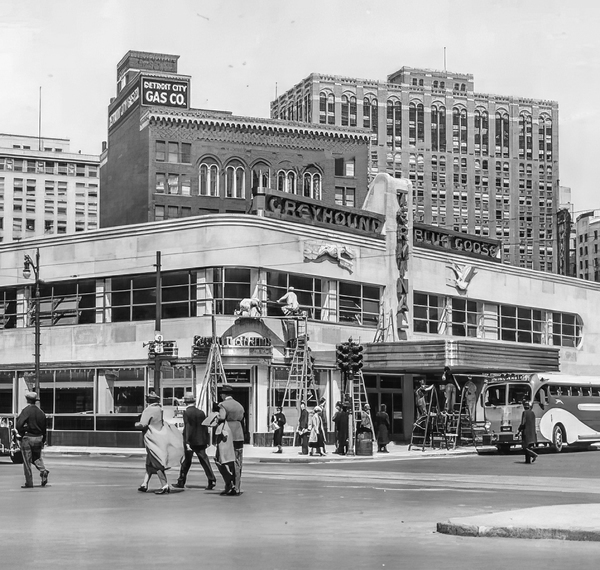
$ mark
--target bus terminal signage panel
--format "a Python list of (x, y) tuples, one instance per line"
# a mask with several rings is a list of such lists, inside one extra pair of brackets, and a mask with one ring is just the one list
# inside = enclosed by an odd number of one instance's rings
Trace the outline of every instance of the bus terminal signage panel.
[(318, 201), (272, 190), (266, 195), (265, 216), (275, 218), (298, 222), (316, 226), (325, 227), (373, 237), (381, 237), (381, 233), (384, 223), (384, 217), (374, 213), (342, 206), (330, 206)]
[(142, 76), (140, 81), (141, 89), (141, 104), (145, 106), (162, 106), (187, 109), (189, 108), (189, 93), (190, 82), (186, 80), (167, 79), (159, 77)]
[(501, 262), (500, 256), (501, 244), (500, 240), (494, 240), (450, 230), (440, 227), (414, 223), (413, 228), (413, 238), (415, 246), (438, 250), (442, 250), (496, 262)]

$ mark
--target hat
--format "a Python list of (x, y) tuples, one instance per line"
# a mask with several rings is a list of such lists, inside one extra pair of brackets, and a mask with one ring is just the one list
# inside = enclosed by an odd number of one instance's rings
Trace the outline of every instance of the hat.
[(184, 403), (195, 403), (195, 398), (193, 393), (191, 392), (186, 392), (183, 399)]
[(159, 401), (160, 399), (160, 397), (153, 391), (152, 391), (147, 394), (146, 399), (148, 401)]
[(25, 396), (26, 400), (35, 402), (39, 400), (37, 393), (33, 391), (25, 393)]
[(315, 406), (314, 410), (312, 411), (317, 412), (321, 412), (322, 410), (323, 409), (319, 406)]
[(233, 388), (227, 384), (224, 384), (219, 387), (220, 392), (232, 392), (233, 390)]
[(293, 291), (296, 289), (292, 286), (290, 286), (289, 288), (288, 286), (288, 291)]
[(525, 408), (529, 408), (530, 406), (530, 404), (528, 400), (526, 399), (525, 398), (522, 402), (522, 403)]
[(282, 406), (280, 405), (278, 406), (276, 406), (276, 410), (282, 410)]

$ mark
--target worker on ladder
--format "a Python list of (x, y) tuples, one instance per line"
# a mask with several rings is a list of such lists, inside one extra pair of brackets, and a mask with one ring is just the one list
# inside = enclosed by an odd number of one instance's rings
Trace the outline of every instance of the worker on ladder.
[(294, 287), (290, 286), (287, 291), (288, 292), (279, 299), (278, 298), (278, 303), (284, 303), (282, 310), (285, 316), (300, 316), (300, 308), (297, 296)]

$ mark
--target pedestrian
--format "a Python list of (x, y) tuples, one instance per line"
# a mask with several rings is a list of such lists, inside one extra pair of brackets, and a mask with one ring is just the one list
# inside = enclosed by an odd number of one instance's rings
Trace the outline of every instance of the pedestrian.
[(348, 448), (348, 414), (345, 406), (340, 402), (336, 402), (336, 411), (332, 418), (335, 428), (336, 449), (334, 453), (341, 455), (346, 455)]
[(325, 446), (327, 442), (328, 436), (328, 426), (327, 405), (327, 401), (325, 397), (321, 397), (319, 401), (318, 405), (321, 409), (320, 415), (323, 429), (324, 438), (323, 447), (322, 449), (324, 454), (327, 454)]
[(180, 433), (175, 426), (164, 421), (162, 408), (159, 396), (152, 391), (145, 397), (148, 405), (142, 413), (139, 421), (135, 423), (135, 427), (143, 431), (144, 444), (147, 452), (146, 461), (146, 471), (142, 485), (137, 490), (141, 492), (147, 492), (150, 479), (152, 475), (157, 474), (162, 487), (154, 493), (158, 495), (168, 494), (171, 490), (167, 480), (166, 471), (172, 467), (180, 465), (184, 454), (183, 441)]
[(211, 417), (206, 419), (204, 423), (212, 429), (213, 435), (213, 442), (215, 446), (215, 462), (224, 481), (225, 485), (225, 489), (220, 495), (228, 494), (234, 486), (235, 482), (235, 451), (233, 445), (233, 441), (232, 434), (227, 422), (220, 422), (219, 407), (219, 403), (213, 403), (213, 410), (214, 414)]
[(276, 413), (272, 415), (271, 420), (271, 424), (274, 430), (273, 435), (273, 445), (278, 448), (273, 453), (282, 453), (282, 448), (284, 428), (286, 424), (286, 418), (282, 411), (282, 407), (277, 405)]
[(193, 461), (195, 453), (205, 473), (208, 483), (204, 490), (212, 490), (216, 485), (216, 479), (206, 452), (208, 445), (210, 445), (210, 436), (208, 427), (202, 423), (206, 420), (206, 415), (204, 411), (196, 407), (194, 394), (188, 391), (184, 396), (183, 401), (187, 406), (183, 413), (183, 418), (184, 426), (183, 431), (184, 459), (181, 465), (178, 481), (172, 487), (184, 489), (188, 473)]
[(324, 435), (323, 426), (321, 418), (321, 409), (318, 405), (313, 410), (313, 414), (310, 420), (310, 432), (309, 439), (310, 455), (313, 456), (316, 450), (317, 455), (322, 456), (325, 454), (321, 451), (324, 445)]
[(375, 422), (377, 433), (378, 452), (388, 453), (387, 446), (390, 441), (389, 437), (390, 423), (389, 416), (387, 413), (385, 404), (381, 404), (380, 409), (375, 418)]
[(38, 400), (38, 396), (36, 392), (26, 392), (25, 397), (28, 405), (22, 410), (16, 420), (16, 429), (21, 439), (20, 446), (23, 459), (23, 466), (25, 478), (25, 484), (21, 488), (33, 488), (33, 481), (31, 465), (34, 464), (40, 473), (42, 487), (46, 487), (48, 480), (49, 470), (45, 467), (42, 456), (42, 451), (47, 437), (46, 416), (44, 413), (36, 404)]
[(301, 445), (301, 450), (298, 454), (304, 455), (308, 455), (309, 451), (309, 435), (310, 431), (309, 426), (309, 416), (308, 411), (306, 408), (306, 403), (302, 401), (300, 404), (300, 412), (297, 429), (297, 433), (300, 445)]
[[(243, 406), (238, 402), (232, 398), (230, 394), (233, 389), (227, 384), (223, 384), (220, 389), (222, 401), (219, 405), (219, 423), (226, 423), (230, 431), (235, 455), (235, 473), (233, 485), (229, 484), (225, 481), (226, 485), (222, 495), (238, 496), (241, 495), (241, 479), (243, 463), (243, 453), (244, 437), (243, 424), (245, 412)], [(224, 434), (229, 437), (227, 433)]]
[(523, 404), (524, 410), (522, 414), (521, 423), (518, 429), (522, 439), (522, 446), (525, 457), (525, 463), (527, 464), (534, 463), (538, 456), (538, 454), (534, 452), (532, 448), (536, 445), (537, 441), (536, 437), (535, 416), (534, 412), (530, 409), (530, 405), (528, 401), (524, 399)]
[(357, 429), (357, 433), (373, 433), (372, 422), (370, 412), (370, 406), (368, 403), (364, 403), (360, 416), (359, 424)]

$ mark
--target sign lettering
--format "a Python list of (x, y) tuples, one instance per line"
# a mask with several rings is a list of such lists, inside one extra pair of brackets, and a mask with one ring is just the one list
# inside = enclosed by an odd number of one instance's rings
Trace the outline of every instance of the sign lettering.
[(142, 77), (141, 81), (142, 91), (141, 93), (142, 105), (156, 105), (188, 109), (189, 107), (189, 82), (180, 80), (161, 79), (157, 78)]

